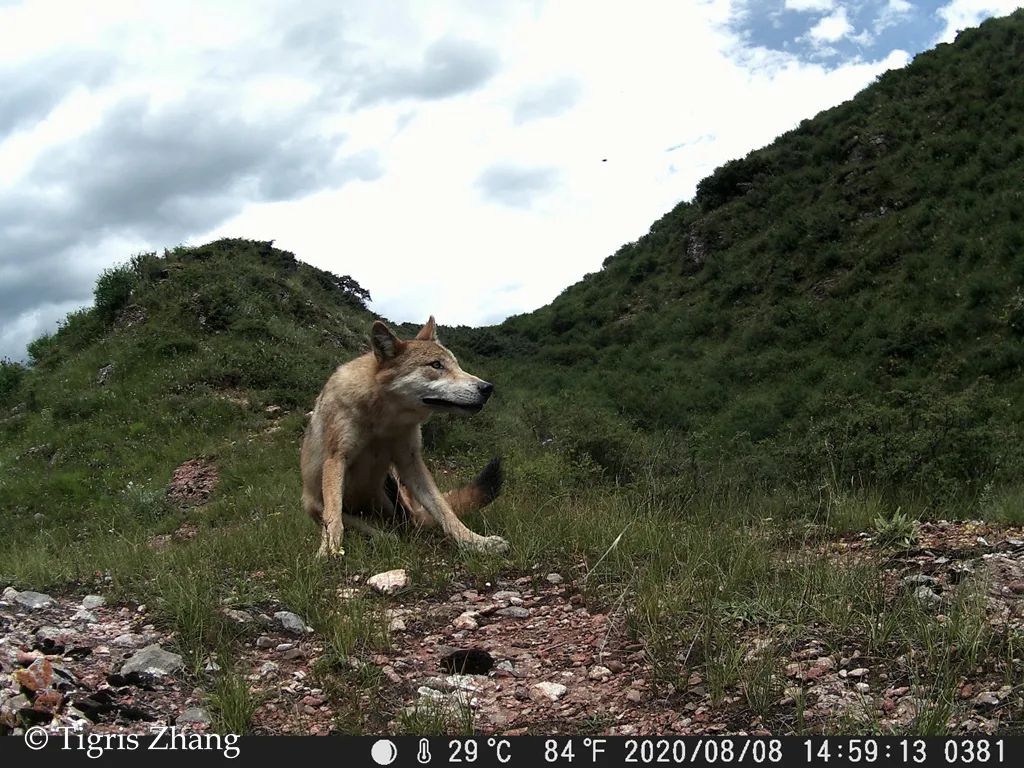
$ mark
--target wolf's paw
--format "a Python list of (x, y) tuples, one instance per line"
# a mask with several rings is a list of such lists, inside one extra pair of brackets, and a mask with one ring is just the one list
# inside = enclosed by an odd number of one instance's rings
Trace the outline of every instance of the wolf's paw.
[(325, 558), (341, 558), (345, 556), (345, 551), (343, 547), (338, 547), (326, 548), (321, 546), (317, 552), (317, 557), (322, 559)]
[(481, 552), (488, 553), (492, 553), (496, 554), (505, 552), (509, 550), (510, 546), (509, 542), (504, 538), (493, 534), (492, 536), (482, 537), (474, 548)]

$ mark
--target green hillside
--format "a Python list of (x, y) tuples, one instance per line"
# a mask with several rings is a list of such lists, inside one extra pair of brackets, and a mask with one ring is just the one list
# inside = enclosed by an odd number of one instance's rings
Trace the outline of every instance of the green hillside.
[(340, 361), (362, 350), (371, 314), (362, 306), (366, 293), (354, 282), (297, 262), (291, 254), (256, 241), (224, 240), (197, 248), (178, 248), (163, 255), (144, 254), (98, 278), (95, 306), (70, 315), (57, 332), (30, 344), (30, 367), (4, 364), (0, 398), (5, 414), (0, 421), (0, 491), (8, 542), (43, 527), (52, 547), (102, 531), (154, 521), (172, 528), (179, 520), (164, 498), (163, 489), (176, 465), (195, 456), (218, 456), (245, 475), (291, 465), (296, 455), (268, 453), (266, 439), (253, 441), (271, 427), (295, 438), (324, 378)]
[(508, 371), (514, 381), (528, 364), (530, 387), (550, 393), (582, 393), (645, 430), (681, 430), (699, 455), (754, 457), (767, 481), (796, 476), (813, 481), (832, 471), (864, 483), (905, 484), (950, 491), (982, 485), (995, 475), (1014, 476), (1022, 468), (1020, 427), (1024, 414), (1024, 135), (1024, 12), (962, 33), (954, 43), (920, 55), (904, 70), (889, 72), (847, 103), (806, 121), (765, 148), (728, 163), (700, 183), (696, 196), (655, 222), (648, 234), (606, 259), (603, 269), (564, 291), (550, 306), (477, 333), (473, 340), (480, 351), (524, 361)]

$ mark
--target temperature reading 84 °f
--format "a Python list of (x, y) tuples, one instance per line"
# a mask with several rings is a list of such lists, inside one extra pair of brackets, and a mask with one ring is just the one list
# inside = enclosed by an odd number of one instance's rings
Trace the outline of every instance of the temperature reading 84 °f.
[(588, 737), (578, 740), (575, 744), (573, 739), (568, 739), (565, 743), (561, 743), (556, 739), (547, 739), (544, 743), (544, 760), (549, 763), (559, 762), (572, 763), (576, 757), (576, 747), (582, 745), (581, 756), (584, 761), (597, 762), (598, 758), (606, 751), (606, 739)]
[(510, 748), (512, 744), (506, 739), (487, 738), (486, 741), (482, 740), (468, 739), (462, 740), (454, 739), (449, 742), (449, 763), (475, 763), (480, 755), (480, 750), (483, 745), (493, 752), (499, 763), (506, 764), (511, 760)]

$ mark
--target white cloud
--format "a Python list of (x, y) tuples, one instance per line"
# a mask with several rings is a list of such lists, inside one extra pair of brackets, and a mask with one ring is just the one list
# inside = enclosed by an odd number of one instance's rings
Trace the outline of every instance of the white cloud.
[[(444, 323), (481, 324), (541, 306), (646, 229), (724, 161), (743, 155), (807, 118), (850, 97), (886, 69), (905, 65), (909, 54), (897, 50), (875, 61), (823, 66), (747, 44), (724, 26), (738, 8), (734, 2), (610, 4), (563, 0), (515, 4), (317, 1), (297, 5), (280, 2), (59, 4), (33, 1), (0, 9), (6, 44), (0, 52), (0, 74), (41, 71), (38, 63), (89, 54), (99, 57), (86, 80), (56, 66), (45, 97), (0, 140), (0, 238), (0, 284), (16, 277), (20, 306), (0, 304), (0, 354), (19, 355), (27, 335), (53, 323), (55, 307), (89, 299), (95, 274), (139, 250), (228, 236), (270, 239), (310, 263), (353, 277), (373, 293), (375, 310), (398, 321), (421, 321), (432, 312)], [(841, 26), (819, 30), (824, 42), (846, 33)]]
[(835, 4), (835, 0), (785, 0), (784, 9), (801, 12), (824, 12), (832, 10)]
[(951, 42), (955, 37), (958, 31), (975, 26), (987, 17), (1008, 15), (1021, 6), (1020, 0), (955, 0), (937, 10), (937, 15), (945, 22), (945, 26), (935, 42)]
[(841, 7), (832, 14), (823, 18), (808, 31), (808, 36), (816, 43), (821, 44), (834, 43), (848, 36), (853, 32), (853, 27), (848, 20), (846, 9)]
[(874, 27), (874, 33), (878, 34), (887, 29), (908, 18), (914, 11), (914, 5), (908, 0), (888, 0), (887, 4), (882, 10), (875, 22)]

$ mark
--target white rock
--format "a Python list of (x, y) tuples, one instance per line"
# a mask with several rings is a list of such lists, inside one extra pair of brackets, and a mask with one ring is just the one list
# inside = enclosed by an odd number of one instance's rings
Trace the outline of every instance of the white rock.
[(559, 700), (568, 690), (566, 686), (560, 683), (546, 682), (536, 683), (532, 688), (531, 693), (536, 695), (532, 698), (540, 697), (553, 702)]
[(479, 626), (476, 618), (480, 615), (475, 611), (466, 611), (456, 618), (453, 622), (453, 626), (459, 630), (476, 630)]
[(55, 604), (53, 598), (46, 594), (30, 591), (19, 592), (13, 600), (23, 606), (32, 610), (43, 608)]
[(157, 644), (153, 644), (139, 651), (126, 661), (120, 670), (121, 674), (126, 675), (134, 672), (153, 675), (169, 675), (183, 667), (183, 660), (180, 655), (166, 651)]
[(224, 613), (227, 617), (240, 624), (248, 623), (252, 621), (252, 617), (248, 612), (241, 610), (228, 608), (224, 608)]
[(596, 665), (590, 669), (588, 673), (588, 678), (592, 680), (604, 680), (610, 677), (612, 673), (610, 669), (604, 666)]
[(279, 611), (274, 614), (274, 618), (279, 621), (286, 631), (296, 634), (305, 634), (313, 631), (307, 626), (303, 619), (296, 614), (288, 611)]
[(390, 571), (382, 572), (370, 577), (366, 582), (370, 587), (383, 594), (391, 595), (409, 586), (411, 582), (409, 575), (405, 569), (395, 569)]
[(88, 595), (83, 598), (81, 605), (81, 609), (85, 611), (90, 611), (103, 606), (106, 604), (106, 598), (100, 595)]
[(548, 582), (555, 585), (563, 583), (564, 579), (560, 574), (556, 573), (549, 573), (546, 578)]

